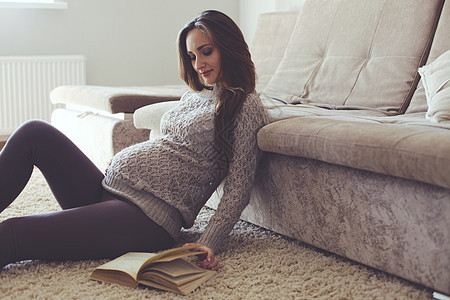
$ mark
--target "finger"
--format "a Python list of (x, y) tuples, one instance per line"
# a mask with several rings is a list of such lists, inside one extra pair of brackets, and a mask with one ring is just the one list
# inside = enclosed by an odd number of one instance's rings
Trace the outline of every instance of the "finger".
[(219, 262), (217, 258), (215, 257), (214, 252), (212, 249), (202, 244), (193, 243), (189, 243), (182, 245), (185, 246), (199, 246), (190, 250), (192, 251), (196, 251), (205, 253), (200, 256), (203, 256), (203, 260), (197, 262), (197, 266), (207, 269), (216, 270), (219, 268)]
[(198, 244), (189, 243), (185, 244), (181, 247), (190, 247), (194, 246), (196, 248), (190, 248), (189, 251), (192, 252), (203, 252), (203, 254), (198, 254), (206, 259), (207, 255), (207, 250), (201, 247), (203, 245)]
[(218, 259), (215, 259), (215, 260), (211, 262), (208, 266), (209, 269), (213, 270), (217, 270), (219, 267), (219, 263)]
[(217, 269), (219, 265), (219, 263), (218, 259), (214, 257), (215, 258), (213, 258), (209, 260), (207, 259), (197, 263), (197, 265), (203, 268), (208, 269)]
[(200, 264), (203, 266), (207, 266), (213, 263), (215, 262), (213, 261), (217, 260), (213, 257), (207, 257), (207, 258), (203, 260), (198, 262)]
[(219, 268), (219, 264), (217, 260), (213, 261), (215, 262), (209, 264), (203, 267), (206, 269), (215, 270), (217, 270)]
[(220, 267), (220, 265), (217, 261), (217, 264), (211, 268), (211, 270), (218, 271)]
[(195, 248), (190, 249), (190, 251), (203, 252), (207, 252), (209, 248), (208, 248), (205, 246), (201, 244), (191, 243), (187, 243), (182, 246), (183, 247), (189, 247), (194, 246)]
[(192, 251), (202, 252), (204, 253), (200, 255), (201, 258), (205, 260), (210, 261), (214, 258), (214, 251), (209, 248), (205, 246), (202, 245), (198, 247), (191, 250)]

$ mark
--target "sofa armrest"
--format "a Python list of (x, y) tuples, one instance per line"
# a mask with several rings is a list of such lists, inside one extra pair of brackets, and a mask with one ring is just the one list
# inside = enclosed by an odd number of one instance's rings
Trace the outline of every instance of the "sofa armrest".
[(138, 87), (123, 88), (119, 87), (91, 86), (61, 86), (54, 89), (50, 94), (50, 99), (53, 104), (62, 104), (86, 107), (113, 114), (118, 113), (132, 113), (137, 109), (144, 106), (158, 102), (179, 100), (188, 89), (187, 85), (168, 85), (166, 86)]
[(133, 115), (134, 124), (137, 129), (150, 129), (150, 137), (152, 138), (160, 135), (160, 122), (162, 117), (164, 113), (175, 107), (179, 104), (179, 101), (167, 101), (153, 104), (142, 107), (136, 110)]

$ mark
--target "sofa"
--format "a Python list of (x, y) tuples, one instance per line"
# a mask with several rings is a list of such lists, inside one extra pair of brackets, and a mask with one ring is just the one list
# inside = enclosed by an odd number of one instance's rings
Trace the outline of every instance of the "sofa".
[[(251, 49), (258, 77), (257, 89), (272, 121), (258, 132), (258, 145), (265, 153), (258, 167), (250, 203), (242, 215), (242, 219), (324, 250), (430, 288), (441, 293), (450, 294), (450, 53), (450, 1), (436, 0), (307, 0), (299, 11), (261, 14)], [(151, 138), (159, 135), (159, 124), (162, 114), (177, 104), (176, 98), (139, 107), (133, 113), (134, 130), (144, 130)], [(61, 87), (51, 96), (54, 103), (78, 102), (77, 91), (100, 87)], [(216, 208), (222, 192), (220, 187), (208, 202), (208, 206)], [(187, 88), (180, 86), (179, 92)]]

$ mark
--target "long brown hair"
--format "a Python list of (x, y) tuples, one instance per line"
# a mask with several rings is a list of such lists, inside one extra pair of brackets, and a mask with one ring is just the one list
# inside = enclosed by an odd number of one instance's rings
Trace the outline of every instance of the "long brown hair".
[(232, 158), (232, 147), (231, 138), (234, 126), (234, 121), (249, 93), (255, 91), (255, 83), (256, 77), (254, 65), (252, 61), (248, 46), (245, 41), (242, 32), (233, 20), (221, 12), (213, 10), (209, 10), (203, 12), (184, 27), (180, 32), (178, 37), (179, 59), (179, 65), (180, 75), (190, 88), (196, 91), (200, 91), (204, 89), (211, 89), (211, 87), (206, 86), (194, 69), (190, 58), (187, 53), (186, 38), (189, 32), (195, 28), (199, 29), (207, 35), (220, 52), (221, 62), (221, 71), (215, 84), (215, 87), (218, 92), (216, 101), (214, 130), (215, 134), (215, 142), (220, 154), (217, 160), (219, 169), (227, 168), (229, 162)]

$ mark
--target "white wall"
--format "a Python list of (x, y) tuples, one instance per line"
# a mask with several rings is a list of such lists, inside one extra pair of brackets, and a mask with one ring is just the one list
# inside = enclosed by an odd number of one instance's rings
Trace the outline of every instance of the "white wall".
[(251, 45), (258, 15), (265, 12), (292, 10), (298, 10), (305, 0), (172, 0), (168, 1), (142, 0), (121, 1), (117, 0), (69, 0), (69, 8), (65, 10), (35, 9), (12, 9), (0, 8), (0, 56), (21, 55), (50, 55), (81, 54), (87, 56), (87, 83), (93, 85), (132, 86), (182, 83), (178, 75), (178, 66), (176, 44), (176, 37), (182, 26), (200, 12), (207, 9), (218, 9), (232, 17), (240, 26), (249, 45)]
[(0, 56), (21, 55), (50, 55), (81, 54), (87, 56), (87, 83), (93, 85), (130, 86), (180, 83), (176, 47), (176, 38), (179, 30), (189, 21), (200, 12), (207, 9), (218, 9), (229, 15), (237, 22), (239, 21), (239, 0), (173, 0), (169, 1), (137, 0), (120, 1), (116, 0), (69, 0), (69, 8), (65, 10), (35, 9), (12, 9), (0, 8)]

